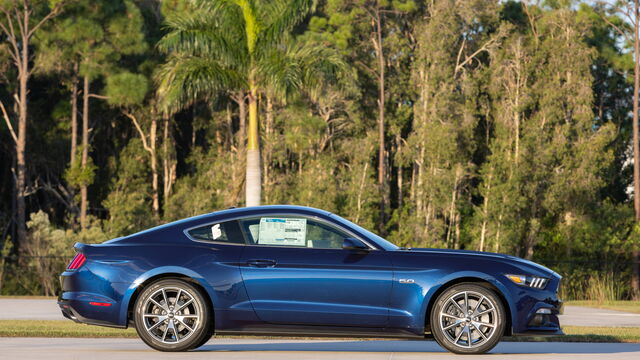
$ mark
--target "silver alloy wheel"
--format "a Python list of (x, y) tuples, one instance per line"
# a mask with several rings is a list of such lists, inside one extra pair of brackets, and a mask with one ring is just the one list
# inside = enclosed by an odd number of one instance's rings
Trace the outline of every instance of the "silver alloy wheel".
[(475, 348), (481, 346), (494, 336), (497, 325), (498, 318), (495, 305), (489, 298), (477, 292), (469, 291), (461, 291), (448, 298), (444, 304), (439, 316), (440, 320), (439, 325), (447, 340), (456, 346), (468, 348)]
[(201, 305), (188, 290), (177, 287), (162, 287), (146, 298), (142, 308), (144, 310), (142, 315), (145, 328), (148, 334), (157, 340), (169, 344), (176, 344), (184, 341), (190, 337), (197, 329), (200, 324), (200, 317), (202, 313)]

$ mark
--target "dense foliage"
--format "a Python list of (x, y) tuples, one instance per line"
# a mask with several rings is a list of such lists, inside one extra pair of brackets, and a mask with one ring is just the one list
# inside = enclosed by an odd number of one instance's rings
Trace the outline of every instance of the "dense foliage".
[[(297, 204), (327, 209), (374, 230), (401, 246), (455, 248), (509, 253), (538, 261), (564, 274), (566, 297), (631, 297), (631, 251), (640, 245), (632, 204), (631, 104), (634, 63), (629, 44), (613, 28), (625, 24), (590, 1), (406, 0), (322, 0), (174, 1), (99, 0), (39, 1), (0, 0), (0, 98), (5, 109), (0, 127), (0, 292), (54, 294), (56, 274), (72, 256), (74, 241), (98, 242), (178, 219), (243, 204), (253, 193), (262, 204)], [(33, 30), (27, 43), (19, 36), (15, 48), (9, 32), (17, 30), (23, 5), (29, 6)], [(23, 45), (28, 47), (27, 62), (13, 56)], [(17, 126), (23, 113), (27, 126), (22, 134)], [(17, 155), (23, 134), (25, 160)], [(19, 217), (22, 197), (26, 216)]]

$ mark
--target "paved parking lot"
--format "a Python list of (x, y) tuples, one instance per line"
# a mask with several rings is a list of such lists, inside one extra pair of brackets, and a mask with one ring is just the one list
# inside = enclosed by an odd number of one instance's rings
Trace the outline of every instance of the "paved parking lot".
[[(0, 338), (0, 347), (3, 358), (27, 360), (34, 359), (81, 359), (102, 360), (133, 359), (137, 360), (186, 359), (214, 359), (218, 360), (237, 359), (283, 360), (324, 359), (374, 360), (381, 359), (460, 359), (460, 356), (445, 352), (434, 341), (412, 341), (378, 340), (373, 341), (303, 340), (214, 339), (198, 350), (187, 353), (163, 353), (152, 350), (137, 339), (88, 339), (66, 338)], [(575, 359), (575, 357), (597, 359), (640, 359), (640, 344), (580, 343), (534, 343), (502, 342), (487, 356), (473, 356), (473, 359)]]
[(572, 306), (566, 306), (564, 313), (560, 318), (561, 325), (588, 326), (624, 327), (640, 327), (640, 314), (631, 313), (602, 309), (598, 309), (586, 307)]
[(61, 320), (65, 319), (62, 315), (55, 299), (31, 299), (9, 298), (0, 298), (0, 319), (3, 320), (11, 319), (22, 320)]
[[(89, 357), (93, 360), (140, 359), (244, 359), (257, 358), (261, 360), (344, 359), (354, 360), (399, 359), (449, 359), (460, 357), (446, 352), (433, 341), (378, 340), (370, 341), (337, 340), (245, 339), (214, 339), (196, 351), (185, 353), (161, 353), (150, 349), (138, 339), (33, 338), (0, 338), (1, 358), (26, 360), (33, 359), (83, 359)], [(502, 342), (489, 355), (472, 358), (511, 359), (573, 359), (577, 357), (599, 359), (640, 359), (640, 344), (598, 343), (536, 343)], [(567, 306), (561, 320), (562, 325), (593, 326), (640, 326), (640, 315), (608, 310)], [(0, 299), (0, 319), (64, 320), (54, 299)]]

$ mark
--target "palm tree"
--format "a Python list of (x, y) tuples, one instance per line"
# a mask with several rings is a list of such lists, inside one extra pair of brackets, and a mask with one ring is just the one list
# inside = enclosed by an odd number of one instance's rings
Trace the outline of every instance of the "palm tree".
[(159, 41), (159, 49), (168, 54), (168, 59), (158, 73), (160, 97), (168, 109), (176, 110), (187, 106), (200, 99), (217, 96), (221, 91), (241, 92), (243, 104), (245, 96), (249, 106), (249, 118), (246, 149), (246, 206), (260, 205), (261, 193), (261, 176), (259, 138), (258, 109), (260, 95), (265, 94), (283, 99), (293, 91), (317, 92), (327, 80), (334, 79), (344, 66), (336, 52), (327, 47), (296, 42), (291, 33), (294, 27), (298, 24), (314, 9), (314, 0), (214, 0), (196, 2), (196, 8), (169, 17), (166, 21), (170, 32)]

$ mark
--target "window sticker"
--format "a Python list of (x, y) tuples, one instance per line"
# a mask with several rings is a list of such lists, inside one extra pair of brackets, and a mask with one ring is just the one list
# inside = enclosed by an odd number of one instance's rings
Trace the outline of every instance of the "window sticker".
[(220, 228), (220, 224), (216, 224), (211, 227), (212, 236), (212, 240), (216, 240), (220, 238), (222, 236), (222, 232)]
[(252, 240), (253, 238), (253, 243), (259, 243), (259, 229), (260, 225), (258, 224), (251, 224), (253, 225), (249, 225), (249, 230), (251, 237)]
[(306, 219), (302, 218), (261, 218), (260, 223), (258, 240), (258, 244), (273, 245), (306, 246)]

